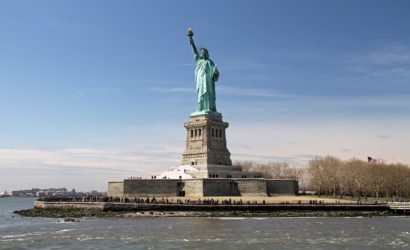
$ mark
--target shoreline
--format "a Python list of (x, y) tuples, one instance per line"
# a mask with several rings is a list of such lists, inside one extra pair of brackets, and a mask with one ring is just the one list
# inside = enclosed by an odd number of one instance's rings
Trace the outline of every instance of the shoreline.
[(344, 204), (253, 204), (228, 204), (211, 205), (201, 204), (172, 204), (150, 203), (129, 203), (107, 202), (55, 202), (35, 201), (34, 208), (13, 212), (16, 214), (29, 217), (52, 217), (56, 218), (73, 217), (77, 218), (80, 217), (355, 217), (360, 216), (364, 217), (379, 216), (397, 216), (409, 214), (408, 212), (394, 209), (385, 204), (374, 205), (366, 204), (362, 205)]
[(371, 211), (333, 210), (324, 211), (314, 210), (281, 210), (261, 212), (249, 211), (237, 211), (233, 210), (229, 211), (152, 211), (148, 210), (142, 211), (105, 211), (89, 209), (64, 209), (42, 208), (34, 208), (32, 209), (14, 211), (14, 213), (22, 216), (29, 217), (68, 218), (66, 217), (75, 218), (87, 217), (108, 218), (114, 217), (119, 218), (130, 218), (153, 217), (362, 217), (385, 216), (401, 216), (401, 214), (395, 214), (390, 211)]
[[(121, 217), (125, 218), (152, 217), (350, 217), (395, 216), (410, 215), (410, 208), (409, 204), (369, 203), (366, 204), (356, 203), (346, 200), (337, 200), (332, 204), (330, 199), (326, 200), (310, 200), (316, 197), (307, 197), (302, 201), (301, 197), (269, 197), (266, 201), (275, 203), (265, 203), (265, 200), (255, 200), (255, 197), (242, 197), (246, 203), (239, 203), (235, 199), (223, 200), (217, 204), (198, 203), (193, 199), (183, 200), (175, 200), (179, 203), (168, 203), (168, 199), (164, 202), (160, 200), (155, 201), (129, 202), (105, 202), (89, 201), (85, 202), (73, 201), (52, 201), (38, 200), (34, 201), (34, 208), (13, 212), (16, 214), (29, 217), (40, 217), (63, 218), (71, 217), (75, 218), (84, 217)], [(254, 202), (250, 203), (250, 198), (254, 199)], [(282, 200), (290, 200), (290, 202), (285, 202)]]

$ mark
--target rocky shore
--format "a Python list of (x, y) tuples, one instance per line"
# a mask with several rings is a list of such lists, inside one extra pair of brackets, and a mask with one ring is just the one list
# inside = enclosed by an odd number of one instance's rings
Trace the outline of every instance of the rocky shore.
[(365, 217), (378, 216), (384, 216), (395, 215), (388, 210), (382, 211), (362, 211), (358, 210), (354, 211), (350, 210), (341, 211), (343, 210), (333, 211), (329, 210), (325, 211), (313, 210), (286, 210), (264, 211), (234, 211), (236, 210), (226, 211), (158, 211), (108, 211), (89, 209), (67, 209), (45, 208), (34, 208), (25, 210), (15, 211), (15, 213), (22, 216), (35, 217), (43, 217), (62, 218), (71, 217), (75, 218), (84, 217), (124, 217), (128, 218), (149, 217), (356, 217), (361, 216)]
[(295, 203), (265, 204), (256, 202), (243, 204), (236, 202), (232, 203), (214, 204), (193, 204), (188, 202), (184, 203), (150, 203), (116, 202), (77, 202), (55, 201), (45, 201), (37, 200), (34, 204), (34, 208), (25, 210), (15, 211), (15, 213), (23, 216), (38, 217), (70, 218), (89, 217), (352, 217), (363, 216), (361, 217), (400, 215), (407, 214), (406, 210), (400, 210), (385, 203), (381, 204), (366, 204), (338, 203), (328, 204), (323, 202)]

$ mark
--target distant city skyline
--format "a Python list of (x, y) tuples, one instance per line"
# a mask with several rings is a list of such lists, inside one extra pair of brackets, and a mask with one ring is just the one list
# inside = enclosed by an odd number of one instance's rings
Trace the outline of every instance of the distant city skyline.
[(36, 1), (30, 2), (0, 1), (0, 100), (0, 191), (56, 186), (76, 187), (80, 190), (106, 190), (107, 181), (124, 179), (133, 176), (150, 176), (150, 172), (160, 172), (179, 165), (185, 142), (185, 131), (183, 124), (196, 107), (194, 79), (194, 63), (186, 29), (193, 27), (197, 44), (207, 47), (220, 72), (216, 93), (216, 106), (230, 125), (227, 131), (228, 146), (233, 160), (286, 161), (293, 166), (304, 167), (313, 156), (334, 155), (343, 159), (356, 158), (367, 160), (367, 156), (386, 161), (410, 164), (410, 34), (410, 3), (406, 1), (242, 1), (212, 1), (205, 5), (189, 1), (170, 2), (166, 1)]

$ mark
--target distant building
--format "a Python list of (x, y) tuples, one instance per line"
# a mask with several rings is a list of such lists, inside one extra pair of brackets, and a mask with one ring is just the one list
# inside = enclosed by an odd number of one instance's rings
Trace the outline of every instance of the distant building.
[(32, 188), (34, 189), (24, 190), (12, 191), (12, 196), (19, 197), (30, 197), (51, 198), (59, 198), (80, 197), (93, 196), (97, 196), (101, 197), (106, 195), (106, 193), (104, 192), (99, 192), (95, 190), (94, 190), (90, 192), (76, 192), (75, 188), (70, 191), (69, 191), (65, 188), (50, 188), (46, 189)]

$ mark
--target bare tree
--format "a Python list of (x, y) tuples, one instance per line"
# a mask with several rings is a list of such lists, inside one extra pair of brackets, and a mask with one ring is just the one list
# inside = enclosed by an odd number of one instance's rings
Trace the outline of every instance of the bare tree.
[(240, 165), (243, 171), (256, 171), (261, 172), (264, 178), (279, 179), (289, 179), (298, 180), (300, 187), (304, 189), (308, 186), (311, 190), (315, 190), (320, 195), (330, 195), (342, 197), (348, 195), (356, 197), (360, 200), (364, 196), (371, 196), (377, 199), (381, 197), (394, 197), (395, 199), (410, 198), (410, 170), (409, 166), (401, 163), (391, 164), (387, 164), (383, 162), (374, 163), (370, 164), (365, 161), (356, 159), (352, 159), (345, 161), (333, 156), (326, 156), (324, 157), (316, 157), (310, 160), (307, 168), (300, 168), (290, 167), (288, 163), (284, 162), (271, 162), (266, 164), (249, 161), (245, 161), (235, 162), (236, 165)]

